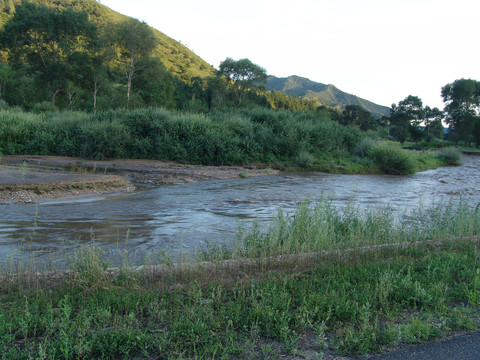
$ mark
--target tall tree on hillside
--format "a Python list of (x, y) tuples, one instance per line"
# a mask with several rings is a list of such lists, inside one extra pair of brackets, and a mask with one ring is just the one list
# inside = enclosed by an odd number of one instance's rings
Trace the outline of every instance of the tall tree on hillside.
[(460, 79), (446, 85), (442, 89), (442, 96), (445, 103), (446, 121), (455, 137), (456, 144), (461, 140), (465, 142), (466, 148), (473, 137), (479, 120), (480, 104), (480, 82), (470, 79)]
[(166, 69), (162, 62), (157, 58), (149, 58), (139, 61), (138, 65), (141, 69), (133, 80), (132, 84), (134, 85), (147, 106), (158, 107), (163, 107), (171, 109), (176, 106), (175, 99), (176, 78), (169, 72)]
[(231, 86), (235, 95), (238, 105), (241, 105), (242, 99), (244, 94), (247, 89), (262, 88), (262, 89), (266, 88), (267, 76), (265, 69), (253, 63), (248, 59), (243, 59), (236, 61), (230, 58), (226, 58), (219, 66), (219, 73), (227, 77), (232, 82)]
[(423, 118), (423, 104), (421, 99), (416, 96), (409, 95), (404, 100), (400, 101), (398, 105), (392, 103), (390, 120), (392, 135), (403, 144), (406, 140), (411, 127), (418, 128)]
[(71, 9), (60, 12), (54, 9), (24, 1), (21, 5), (17, 6), (15, 14), (5, 25), (1, 38), (2, 45), (10, 49), (10, 59), (16, 63), (27, 63), (31, 71), (35, 74), (36, 80), (48, 87), (50, 93), (52, 105), (55, 105), (56, 96), (64, 89), (71, 74), (73, 59), (77, 53), (87, 51), (92, 41), (96, 36), (96, 27), (88, 21), (88, 15), (84, 12), (77, 12)]
[(152, 30), (146, 23), (133, 19), (129, 19), (112, 26), (107, 33), (107, 37), (109, 41), (113, 46), (114, 56), (121, 70), (125, 74), (126, 84), (126, 103), (128, 107), (130, 99), (132, 86), (132, 80), (141, 67), (139, 64), (140, 60), (150, 57), (151, 54), (157, 44), (157, 40)]

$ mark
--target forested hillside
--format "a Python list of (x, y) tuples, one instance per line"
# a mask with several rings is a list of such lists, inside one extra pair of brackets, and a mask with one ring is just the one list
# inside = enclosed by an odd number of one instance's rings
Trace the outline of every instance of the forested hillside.
[[(213, 67), (183, 45), (157, 30), (151, 27), (157, 42), (153, 55), (161, 61), (168, 71), (179, 77), (180, 79), (188, 81), (193, 77), (205, 77), (213, 75), (214, 71)], [(108, 24), (117, 23), (129, 19), (129, 17), (118, 13), (94, 0), (30, 0), (33, 4), (43, 5), (61, 10), (70, 8), (76, 11), (83, 11), (87, 12), (89, 20), (101, 29), (106, 29)], [(0, 25), (2, 28), (7, 20), (14, 14), (16, 5), (20, 4), (23, 0), (0, 0)]]

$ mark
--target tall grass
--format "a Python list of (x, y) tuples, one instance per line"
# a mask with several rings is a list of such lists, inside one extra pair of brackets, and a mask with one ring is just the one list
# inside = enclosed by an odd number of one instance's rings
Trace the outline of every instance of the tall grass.
[(448, 165), (461, 165), (462, 161), (460, 152), (456, 149), (452, 147), (446, 147), (448, 148), (443, 148), (438, 152), (437, 157), (441, 159)]
[(261, 258), (285, 255), (351, 249), (375, 245), (392, 244), (403, 244), (412, 242), (443, 241), (461, 237), (475, 236), (480, 234), (480, 204), (474, 207), (464, 199), (458, 203), (441, 201), (429, 207), (418, 207), (410, 213), (395, 216), (389, 208), (363, 209), (351, 203), (343, 208), (335, 207), (330, 199), (322, 197), (314, 201), (301, 202), (293, 216), (286, 214), (280, 209), (267, 230), (262, 230), (260, 224), (254, 224), (251, 230), (243, 231), (240, 227), (234, 246), (228, 249), (209, 249), (200, 256), (205, 259), (213, 259), (220, 254), (225, 258)]
[(414, 160), (409, 153), (401, 149), (400, 145), (387, 142), (382, 142), (373, 146), (368, 155), (379, 167), (381, 171), (387, 174), (398, 175), (404, 175), (413, 174), (415, 171), (415, 164)]
[(98, 159), (113, 158), (146, 158), (202, 164), (234, 164), (250, 162), (263, 162), (294, 161), (297, 156), (303, 153), (309, 153), (317, 157), (326, 154), (332, 154), (353, 147), (361, 136), (360, 131), (344, 127), (322, 115), (309, 115), (262, 109), (246, 111), (217, 111), (210, 114), (196, 114), (175, 112), (162, 109), (141, 109), (137, 110), (114, 110), (92, 114), (77, 112), (55, 112), (35, 114), (22, 112), (18, 110), (0, 110), (0, 152), (7, 154), (32, 154), (78, 156)]

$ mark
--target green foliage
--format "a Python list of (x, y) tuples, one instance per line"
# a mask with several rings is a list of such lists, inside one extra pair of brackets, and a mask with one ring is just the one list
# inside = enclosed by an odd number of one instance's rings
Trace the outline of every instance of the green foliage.
[(156, 45), (156, 38), (152, 30), (146, 23), (131, 18), (119, 23), (113, 24), (108, 28), (106, 36), (108, 45), (112, 51), (111, 57), (116, 61), (121, 73), (125, 74), (126, 82), (126, 104), (128, 108), (130, 100), (132, 84), (135, 74), (139, 69), (139, 62), (149, 57), (153, 51)]
[(369, 156), (380, 169), (383, 173), (395, 175), (404, 175), (413, 174), (415, 171), (415, 164), (413, 159), (407, 151), (401, 149), (401, 147), (393, 143), (387, 142), (382, 142), (375, 145), (370, 151)]
[(441, 159), (443, 161), (448, 165), (461, 165), (462, 163), (461, 156), (460, 152), (456, 149), (452, 147), (448, 147), (446, 148), (442, 148), (437, 155), (437, 157)]
[(297, 156), (295, 160), (296, 165), (297, 165), (303, 168), (307, 168), (312, 166), (315, 160), (315, 159), (310, 153), (303, 151), (297, 155)]
[(415, 130), (423, 119), (424, 113), (422, 101), (419, 97), (410, 95), (403, 100), (397, 105), (392, 103), (390, 120), (391, 126), (391, 132), (395, 139), (399, 141), (403, 144), (408, 139), (408, 134), (412, 132), (416, 134)]
[(327, 119), (324, 115), (306, 114), (259, 109), (239, 111), (217, 111), (206, 114), (179, 113), (160, 109), (139, 109), (135, 110), (115, 110), (91, 114), (75, 112), (49, 112), (37, 115), (16, 111), (0, 111), (0, 140), (5, 153), (41, 154), (79, 156), (99, 159), (110, 158), (148, 158), (202, 164), (239, 164), (249, 162), (265, 162), (293, 161), (304, 151), (314, 157), (337, 154), (355, 145), (361, 134)]
[(267, 77), (265, 69), (253, 63), (248, 59), (241, 59), (237, 61), (227, 57), (219, 66), (219, 74), (226, 77), (232, 81), (231, 85), (239, 106), (242, 102), (243, 96), (246, 91), (260, 88), (264, 89), (266, 86)]
[(480, 108), (480, 82), (472, 79), (459, 79), (442, 87), (442, 95), (443, 99), (446, 104), (445, 110), (447, 114), (446, 122), (448, 123), (451, 131), (453, 132), (456, 144), (460, 141), (464, 141), (466, 148), (471, 141), (475, 141), (478, 149), (480, 146), (480, 119), (478, 115)]
[(360, 158), (366, 158), (371, 152), (373, 148), (376, 144), (375, 140), (369, 137), (365, 137), (358, 142), (352, 151), (352, 154)]
[(370, 130), (374, 130), (378, 127), (378, 123), (368, 111), (363, 109), (360, 105), (347, 105), (344, 110), (340, 119), (340, 123), (344, 125), (353, 125), (358, 126), (361, 130), (365, 131)]
[(11, 60), (18, 63), (28, 63), (37, 81), (47, 86), (50, 93), (52, 105), (55, 105), (56, 96), (65, 86), (65, 82), (71, 77), (71, 70), (76, 54), (87, 51), (92, 41), (96, 36), (96, 27), (88, 21), (88, 15), (84, 12), (76, 12), (71, 7), (61, 12), (43, 5), (37, 5), (26, 1), (16, 7), (15, 15), (6, 23), (2, 32), (2, 44), (10, 50)]

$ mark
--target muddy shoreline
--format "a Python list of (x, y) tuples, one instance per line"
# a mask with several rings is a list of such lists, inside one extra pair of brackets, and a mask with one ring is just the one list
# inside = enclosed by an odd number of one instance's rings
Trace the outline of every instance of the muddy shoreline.
[(119, 159), (97, 161), (79, 158), (48, 156), (36, 156), (8, 155), (1, 158), (0, 171), (0, 204), (17, 203), (30, 203), (55, 198), (75, 198), (83, 196), (116, 192), (131, 191), (135, 189), (135, 184), (163, 185), (184, 182), (211, 180), (224, 180), (237, 178), (277, 174), (277, 170), (270, 169), (264, 165), (238, 166), (196, 166), (153, 160)]

